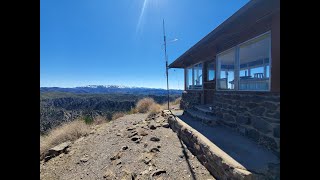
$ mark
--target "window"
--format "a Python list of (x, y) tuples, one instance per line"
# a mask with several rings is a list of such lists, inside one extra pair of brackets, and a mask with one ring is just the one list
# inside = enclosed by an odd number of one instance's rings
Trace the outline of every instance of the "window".
[(202, 89), (202, 63), (195, 65), (187, 69), (187, 89)]
[(261, 91), (265, 91), (269, 90), (270, 82), (270, 46), (271, 42), (270, 37), (270, 33), (266, 33), (237, 46), (231, 49), (221, 53), (217, 55), (217, 86), (216, 84), (218, 90), (244, 90)]
[(217, 64), (218, 72), (217, 77), (217, 89), (228, 90), (234, 89), (235, 85), (234, 79), (235, 65), (235, 48), (231, 49), (222, 53), (217, 56)]
[(202, 88), (202, 65), (201, 63), (196, 65), (195, 65), (193, 69), (194, 69), (194, 87), (197, 88)]
[(209, 81), (214, 80), (215, 76), (215, 70), (214, 63), (212, 62), (210, 63), (208, 63), (207, 70), (207, 81)]
[(269, 61), (270, 43), (270, 37), (269, 33), (249, 41), (239, 46), (239, 51), (240, 73), (239, 86), (239, 90), (269, 90), (269, 75), (270, 65)]

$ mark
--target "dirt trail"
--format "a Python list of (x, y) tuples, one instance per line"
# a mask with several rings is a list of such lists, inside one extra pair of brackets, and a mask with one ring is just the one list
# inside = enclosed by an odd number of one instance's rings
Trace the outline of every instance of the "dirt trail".
[(201, 163), (190, 152), (171, 129), (166, 127), (166, 119), (158, 114), (154, 119), (148, 118), (146, 114), (131, 114), (123, 117), (109, 123), (103, 124), (95, 127), (93, 131), (87, 136), (79, 139), (73, 143), (68, 149), (69, 153), (60, 155), (51, 159), (48, 162), (40, 161), (40, 179), (47, 179), (129, 179), (205, 179), (214, 179)]

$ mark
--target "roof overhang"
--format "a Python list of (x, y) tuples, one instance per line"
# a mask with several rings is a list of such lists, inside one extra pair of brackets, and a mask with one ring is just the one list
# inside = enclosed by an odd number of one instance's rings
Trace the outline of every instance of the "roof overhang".
[[(256, 31), (266, 31), (270, 30), (271, 26), (271, 19), (273, 14), (280, 11), (280, 4), (279, 0), (252, 0), (245, 5), (225, 21), (207, 35), (183, 54), (172, 63), (169, 66), (169, 68), (185, 68), (193, 64), (204, 61), (211, 60), (215, 59), (216, 54), (233, 46), (242, 41), (247, 40), (242, 37), (248, 37), (253, 36), (260, 32)], [(254, 27), (260, 25), (259, 30)]]

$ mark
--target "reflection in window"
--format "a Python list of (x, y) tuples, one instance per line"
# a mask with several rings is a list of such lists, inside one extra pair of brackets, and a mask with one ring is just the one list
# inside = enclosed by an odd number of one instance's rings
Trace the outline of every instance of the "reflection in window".
[(217, 85), (218, 89), (222, 89), (225, 90), (230, 89), (234, 89), (234, 84), (235, 84), (234, 80), (235, 60), (235, 50), (234, 48), (230, 50), (222, 53), (217, 56)]
[(207, 74), (208, 72), (207, 76), (207, 80), (209, 81), (214, 80), (215, 76), (215, 70), (214, 63), (212, 62), (208, 64), (207, 69)]
[(216, 85), (218, 90), (243, 90), (264, 91), (269, 90), (270, 80), (270, 69), (271, 65), (270, 58), (270, 33), (266, 33), (266, 34), (259, 36), (233, 48), (217, 55), (217, 83)]
[(270, 34), (266, 34), (250, 41), (244, 44), (239, 47), (239, 55), (240, 71), (239, 90), (269, 90), (269, 78), (270, 64), (269, 60), (270, 42)]
[(202, 65), (201, 63), (199, 64), (194, 66), (194, 87), (197, 88), (201, 88), (202, 86)]
[(187, 69), (187, 89), (202, 89), (202, 63), (195, 65), (194, 66)]

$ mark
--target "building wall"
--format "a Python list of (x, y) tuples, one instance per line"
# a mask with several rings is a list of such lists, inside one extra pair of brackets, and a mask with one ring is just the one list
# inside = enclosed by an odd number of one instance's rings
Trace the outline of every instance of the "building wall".
[(272, 20), (271, 39), (271, 57), (272, 61), (271, 76), (272, 77), (271, 82), (271, 91), (276, 92), (280, 92), (280, 12), (277, 13), (277, 14), (273, 16)]
[(273, 151), (278, 157), (280, 153), (280, 93), (264, 92), (236, 92), (216, 91), (214, 94), (213, 104), (213, 108), (214, 114), (218, 117), (220, 124), (225, 126), (234, 130)]
[(191, 108), (191, 107), (196, 105), (200, 105), (203, 98), (203, 91), (201, 90), (187, 90), (182, 93), (182, 98), (180, 102), (180, 108), (182, 109), (186, 109)]

